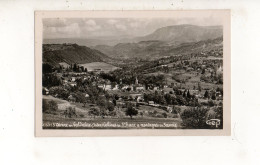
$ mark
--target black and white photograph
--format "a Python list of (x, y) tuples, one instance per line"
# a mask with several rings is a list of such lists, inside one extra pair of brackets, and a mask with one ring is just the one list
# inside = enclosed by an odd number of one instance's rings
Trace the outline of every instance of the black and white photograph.
[(42, 114), (42, 130), (63, 129), (69, 130), (74, 129), (131, 129), (176, 130), (180, 129), (187, 130), (213, 130), (223, 130), (223, 101), (225, 96), (223, 76), (225, 69), (223, 65), (224, 46), (223, 42), (224, 28), (223, 17), (210, 13), (206, 16), (200, 17), (189, 15), (174, 17), (169, 16), (159, 17), (104, 17), (62, 17), (42, 18), (42, 42), (41, 47), (42, 51), (42, 100), (41, 112)]

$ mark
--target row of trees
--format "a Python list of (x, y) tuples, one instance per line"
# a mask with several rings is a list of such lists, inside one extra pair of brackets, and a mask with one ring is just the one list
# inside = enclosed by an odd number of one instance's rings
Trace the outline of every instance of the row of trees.
[(42, 79), (42, 85), (46, 87), (58, 86), (62, 84), (62, 80), (54, 74), (50, 73), (46, 74), (43, 74)]
[(153, 101), (158, 104), (165, 105), (182, 105), (193, 106), (197, 106), (199, 104), (197, 98), (196, 100), (195, 96), (190, 94), (188, 90), (188, 92), (181, 92), (181, 90), (179, 94), (178, 91), (176, 95), (175, 95), (167, 93), (166, 94), (155, 91), (154, 93), (145, 93), (144, 96), (144, 101), (148, 102), (149, 101)]
[[(102, 116), (100, 117), (105, 118), (107, 116), (117, 116), (119, 112), (118, 110), (114, 110), (114, 108), (108, 108), (110, 107), (105, 108), (105, 105), (100, 106), (102, 107), (94, 107), (89, 110), (88, 114), (89, 116), (93, 116), (94, 118), (98, 116)], [(125, 114), (126, 116), (130, 116), (131, 119), (138, 114), (138, 110), (137, 109), (133, 104), (129, 103), (126, 105), (126, 109)], [(110, 106), (112, 106), (111, 104)]]
[(137, 77), (140, 84), (144, 84), (146, 87), (150, 84), (154, 85), (155, 86), (163, 86), (165, 83), (165, 77), (163, 74), (157, 75), (149, 75), (143, 76), (145, 75), (136, 74), (139, 72), (135, 72), (130, 69), (131, 70), (125, 70), (121, 69), (123, 70), (116, 70), (112, 72), (108, 73), (101, 73), (99, 76), (103, 79), (108, 80), (113, 83), (114, 82), (118, 84), (129, 84), (127, 85), (134, 84)]

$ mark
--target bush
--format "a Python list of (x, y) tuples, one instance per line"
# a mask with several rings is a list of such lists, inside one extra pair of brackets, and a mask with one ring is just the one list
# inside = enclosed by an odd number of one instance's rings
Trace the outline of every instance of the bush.
[(67, 108), (64, 112), (65, 117), (73, 118), (71, 117), (77, 117), (76, 110), (74, 107), (71, 107)]
[(168, 115), (167, 115), (165, 112), (161, 114), (164, 116), (162, 117), (167, 118)]
[(134, 107), (132, 104), (128, 104), (127, 106), (126, 115), (131, 117), (132, 120), (132, 117), (137, 115), (138, 113), (138, 112)]
[(212, 107), (215, 105), (213, 101), (211, 100), (209, 100), (208, 103), (209, 106)]
[(79, 116), (83, 118), (84, 116), (84, 114), (80, 114)]
[(172, 118), (178, 118), (179, 117), (178, 114), (174, 114), (173, 113)]
[(113, 111), (114, 109), (114, 104), (109, 102), (107, 104), (107, 108), (109, 111)]
[(43, 98), (42, 105), (42, 111), (45, 112), (53, 112), (58, 110), (58, 106), (56, 102), (52, 100), (50, 101), (44, 100)]
[(208, 110), (204, 108), (190, 108), (190, 109), (183, 110), (185, 111), (181, 114), (182, 121), (183, 119), (183, 124), (185, 128), (199, 129), (208, 128), (208, 125), (206, 123), (206, 114)]
[(90, 116), (94, 116), (94, 119), (97, 115), (98, 117), (101, 113), (100, 109), (95, 107), (93, 107), (93, 109), (92, 107), (88, 113)]

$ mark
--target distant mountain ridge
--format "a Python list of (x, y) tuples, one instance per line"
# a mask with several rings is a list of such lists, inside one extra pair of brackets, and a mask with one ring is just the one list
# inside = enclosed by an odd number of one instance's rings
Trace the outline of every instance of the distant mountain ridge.
[(100, 62), (105, 61), (110, 59), (109, 57), (97, 50), (92, 49), (85, 46), (80, 46), (76, 44), (43, 44), (43, 62), (48, 63), (52, 65), (56, 65), (61, 62), (65, 62), (69, 64), (78, 63), (78, 64), (94, 62)]
[(142, 37), (138, 37), (137, 40), (140, 41), (158, 40), (163, 41), (180, 44), (180, 43), (193, 42), (197, 42), (203, 40), (213, 39), (219, 37), (223, 35), (223, 30), (222, 26), (199, 26), (193, 25), (186, 24), (182, 25), (178, 25), (163, 27), (156, 30), (152, 33), (148, 35)]
[(164, 57), (165, 56), (172, 56), (182, 54), (194, 53), (202, 51), (212, 50), (215, 49), (219, 49), (223, 47), (223, 38), (222, 36), (220, 37), (196, 42), (192, 42), (184, 43), (176, 45), (173, 45), (165, 41), (143, 41), (136, 43), (124, 43), (118, 44), (115, 46), (109, 46), (99, 45), (95, 47), (94, 48), (102, 52), (112, 58), (126, 59), (133, 58), (139, 58), (144, 59), (151, 60)]
[(137, 43), (141, 41), (147, 41), (156, 40), (168, 42), (170, 44), (175, 45), (173, 44), (178, 44), (190, 42), (197, 42), (203, 40), (212, 39), (217, 38), (223, 35), (223, 27), (221, 26), (200, 26), (194, 25), (184, 24), (182, 25), (178, 25), (168, 26), (157, 29), (152, 33), (148, 35), (144, 36), (136, 37), (124, 36), (120, 38), (112, 37), (105, 37), (101, 38), (101, 37), (95, 39), (93, 38), (66, 38), (48, 39), (44, 39), (43, 42), (45, 44), (55, 44), (72, 43), (76, 43), (76, 44), (90, 47), (94, 47), (98, 45), (101, 45), (114, 46), (121, 43)]
[[(55, 43), (56, 42), (64, 42), (61, 44), (43, 44), (43, 62), (47, 62), (52, 64), (56, 64), (60, 62), (73, 63), (78, 63), (99, 62), (108, 61), (112, 59), (120, 59), (139, 58), (149, 60), (151, 60), (167, 56), (197, 52), (205, 50), (209, 50), (223, 48), (223, 26), (202, 26), (190, 25), (187, 24), (183, 25), (178, 25), (163, 27), (156, 30), (152, 33), (148, 35), (142, 37), (138, 37), (131, 39), (122, 39), (124, 40), (116, 39), (120, 42), (113, 46), (105, 44), (105, 43), (110, 42), (107, 37), (101, 42), (97, 39), (96, 41), (92, 40), (94, 42), (103, 43), (103, 44), (89, 47), (85, 46), (79, 46), (79, 44), (85, 45), (84, 44), (88, 39), (64, 39), (56, 39)], [(73, 41), (77, 44), (62, 44), (68, 41)]]

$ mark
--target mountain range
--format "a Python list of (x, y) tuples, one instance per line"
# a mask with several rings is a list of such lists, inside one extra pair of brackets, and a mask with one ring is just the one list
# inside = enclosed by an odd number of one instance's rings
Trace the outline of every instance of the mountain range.
[(222, 26), (200, 26), (185, 24), (181, 25), (179, 25), (169, 26), (163, 27), (156, 30), (152, 33), (148, 35), (144, 36), (135, 37), (127, 36), (122, 36), (118, 37), (114, 36), (107, 37), (91, 38), (66, 38), (48, 39), (44, 39), (43, 42), (45, 44), (56, 44), (71, 43), (75, 43), (79, 45), (91, 47), (94, 47), (98, 45), (103, 45), (114, 46), (121, 43), (136, 43), (142, 41), (147, 41), (154, 40), (165, 41), (173, 45), (173, 44), (177, 44), (189, 42), (194, 42), (203, 40), (212, 39), (219, 37), (223, 35), (223, 30)]
[[(68, 64), (75, 63), (83, 63), (109, 61), (113, 61), (113, 59), (124, 59), (139, 58), (149, 60), (157, 59), (166, 56), (178, 55), (179, 54), (194, 53), (206, 50), (218, 49), (223, 47), (223, 31), (222, 26), (202, 26), (188, 25), (179, 25), (163, 27), (156, 30), (152, 33), (146, 36), (130, 38), (125, 37), (119, 39), (113, 38), (85, 39), (77, 39), (73, 38), (67, 39), (63, 39), (45, 40), (44, 42), (50, 44), (43, 44), (43, 62), (47, 62), (52, 64), (56, 64), (60, 62), (67, 62)], [(74, 44), (67, 44), (72, 43)]]
[(99, 45), (93, 48), (103, 53), (112, 58), (124, 59), (135, 58), (150, 60), (161, 58), (165, 56), (171, 56), (181, 54), (197, 53), (198, 52), (211, 50), (215, 49), (219, 49), (223, 47), (223, 40), (222, 36), (217, 38), (213, 39), (204, 40), (196, 42), (181, 43), (181, 44), (176, 45), (172, 45), (167, 42), (161, 41), (141, 41), (137, 43), (124, 43), (118, 44), (114, 46), (100, 45)]
[(148, 35), (141, 37), (136, 38), (137, 41), (146, 41), (155, 40), (166, 41), (172, 44), (177, 44), (191, 42), (195, 42), (203, 40), (213, 39), (219, 37), (223, 35), (223, 31), (222, 26), (200, 26), (185, 24), (181, 25), (178, 25), (163, 27), (156, 30), (152, 33)]

